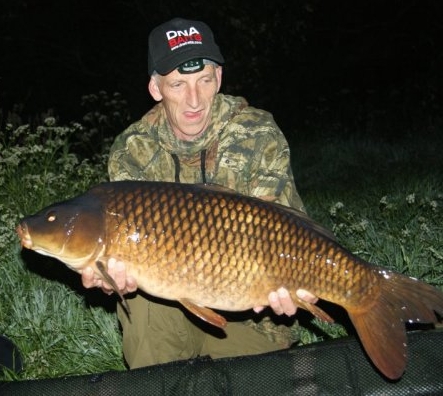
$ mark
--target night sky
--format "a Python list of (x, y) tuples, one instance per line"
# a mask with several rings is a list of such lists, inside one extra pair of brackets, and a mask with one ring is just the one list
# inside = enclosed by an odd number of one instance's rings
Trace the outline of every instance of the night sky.
[(157, 25), (175, 16), (204, 20), (212, 27), (227, 62), (224, 69), (223, 93), (244, 95), (252, 105), (272, 111), (283, 128), (307, 129), (322, 118), (322, 124), (339, 123), (349, 129), (357, 129), (367, 122), (367, 117), (380, 117), (380, 124), (391, 130), (404, 130), (406, 124), (426, 129), (431, 120), (435, 123), (442, 113), (443, 27), (443, 2), (427, 0), (321, 1), (228, 1), (211, 3), (207, 1), (161, 1), (157, 4), (139, 0), (66, 0), (50, 1), (2, 0), (0, 12), (0, 105), (5, 115), (15, 102), (23, 104), (23, 113), (34, 114), (53, 106), (64, 120), (70, 120), (81, 115), (80, 100), (82, 95), (103, 90), (122, 93), (129, 103), (132, 117), (137, 119), (154, 104), (147, 93), (147, 44), (149, 31)]

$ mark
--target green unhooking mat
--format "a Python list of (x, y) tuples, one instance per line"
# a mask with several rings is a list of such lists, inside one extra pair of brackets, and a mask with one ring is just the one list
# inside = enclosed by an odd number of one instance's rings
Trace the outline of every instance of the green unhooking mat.
[(43, 395), (47, 396), (56, 395), (100, 395), (104, 396), (125, 395), (255, 395), (387, 395), (443, 395), (443, 330), (437, 330), (411, 332), (408, 334), (409, 356), (406, 372), (400, 380), (394, 382), (385, 380), (373, 367), (364, 354), (356, 338), (348, 338), (324, 342), (261, 355), (213, 360), (205, 358), (176, 362), (123, 372), (109, 372), (98, 374), (49, 379), (0, 383), (0, 395)]

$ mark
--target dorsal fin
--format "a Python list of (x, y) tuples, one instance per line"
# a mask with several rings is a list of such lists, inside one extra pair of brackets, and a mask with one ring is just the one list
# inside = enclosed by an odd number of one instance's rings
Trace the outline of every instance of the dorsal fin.
[(273, 203), (273, 205), (277, 206), (286, 211), (300, 218), (306, 225), (306, 227), (311, 228), (323, 236), (336, 242), (336, 236), (331, 231), (320, 224), (314, 220), (307, 214), (297, 209), (276, 203)]
[(225, 186), (219, 184), (213, 183), (198, 183), (194, 185), (204, 190), (218, 192), (229, 193), (233, 194), (244, 195), (235, 190)]

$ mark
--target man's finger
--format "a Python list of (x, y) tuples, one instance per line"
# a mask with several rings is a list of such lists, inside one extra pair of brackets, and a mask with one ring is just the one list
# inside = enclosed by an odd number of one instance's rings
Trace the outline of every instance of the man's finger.
[(126, 279), (126, 288), (128, 293), (135, 292), (137, 289), (137, 284), (135, 278), (131, 277), (133, 276), (128, 276)]
[(264, 310), (265, 306), (259, 306), (257, 307), (253, 307), (253, 311), (256, 313), (259, 313)]
[(277, 315), (280, 315), (284, 313), (283, 308), (281, 304), (279, 296), (277, 292), (271, 292), (268, 297), (269, 302), (272, 309)]
[(81, 275), (82, 283), (85, 288), (90, 288), (95, 287), (94, 272), (92, 268), (90, 267), (86, 267), (83, 271), (82, 269)]
[(288, 316), (293, 316), (296, 312), (297, 308), (292, 299), (287, 289), (283, 288), (278, 288), (277, 293), (281, 307), (282, 311)]

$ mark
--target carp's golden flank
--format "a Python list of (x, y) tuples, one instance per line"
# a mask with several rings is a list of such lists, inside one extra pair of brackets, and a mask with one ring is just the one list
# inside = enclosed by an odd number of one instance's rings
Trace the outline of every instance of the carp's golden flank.
[(222, 327), (226, 324), (225, 319), (210, 308), (231, 311), (237, 311), (268, 304), (267, 295), (282, 286), (291, 291), (292, 298), (301, 306), (324, 320), (333, 320), (317, 306), (299, 300), (294, 292), (301, 287), (323, 299), (339, 305), (346, 309), (368, 355), (383, 374), (392, 379), (399, 378), (404, 371), (406, 363), (406, 334), (404, 322), (437, 322), (435, 312), (443, 315), (443, 294), (435, 288), (421, 281), (372, 265), (357, 257), (335, 242), (331, 235), (302, 213), (292, 209), (235, 193), (218, 186), (155, 182), (124, 181), (102, 184), (73, 199), (52, 205), (22, 220), (17, 229), (23, 247), (57, 258), (76, 271), (90, 265), (107, 280), (106, 263), (110, 257), (124, 261), (128, 272), (135, 277), (140, 289), (154, 296), (180, 301), (187, 309), (210, 323)]

